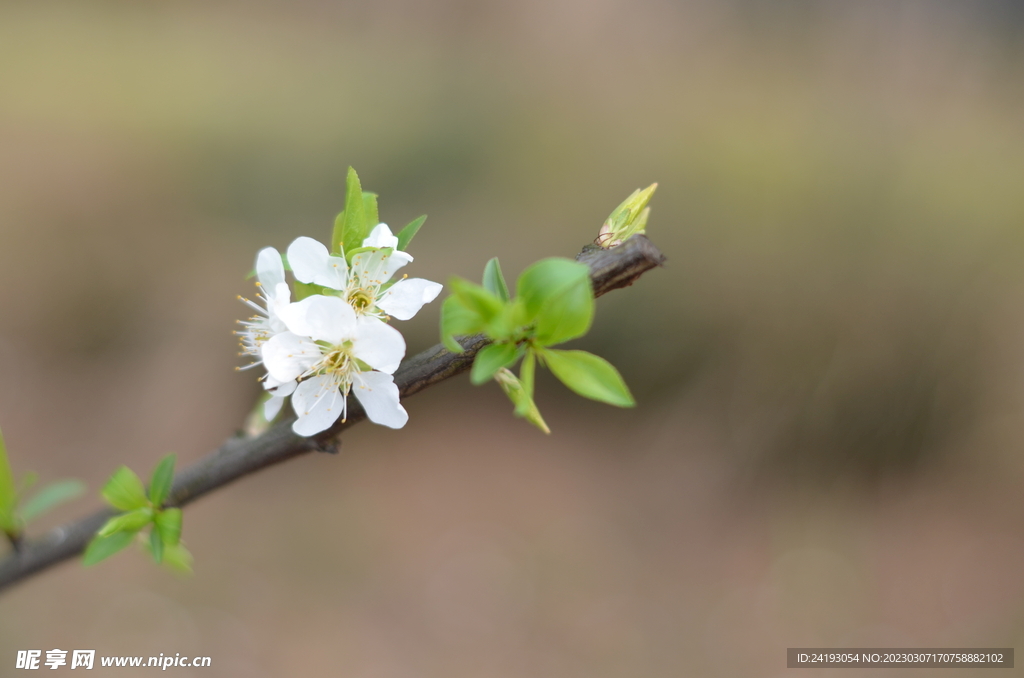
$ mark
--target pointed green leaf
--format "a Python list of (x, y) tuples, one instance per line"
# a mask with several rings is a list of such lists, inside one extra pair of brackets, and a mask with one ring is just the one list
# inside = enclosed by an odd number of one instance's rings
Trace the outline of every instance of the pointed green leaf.
[(157, 514), (154, 520), (156, 530), (159, 532), (163, 542), (167, 546), (175, 546), (179, 541), (182, 528), (182, 511), (178, 508), (173, 508), (164, 510)]
[(549, 346), (559, 344), (584, 335), (590, 328), (594, 314), (594, 296), (589, 278), (571, 286), (566, 286), (550, 299), (536, 319), (535, 338), (541, 346)]
[(482, 331), (484, 324), (477, 314), (467, 308), (454, 296), (448, 296), (441, 306), (441, 328), (442, 342), (448, 350), (454, 353), (460, 353), (464, 350), (455, 340), (455, 335), (466, 335)]
[(501, 368), (495, 375), (495, 379), (515, 406), (515, 415), (522, 417), (545, 433), (550, 435), (550, 430), (543, 419), (533, 400), (513, 373), (505, 368)]
[(142, 483), (136, 474), (125, 466), (121, 466), (114, 473), (103, 488), (101, 494), (112, 506), (123, 511), (128, 511), (149, 505), (149, 503)]
[(86, 487), (82, 481), (74, 479), (68, 479), (51, 483), (42, 488), (23, 504), (21, 511), (21, 516), (26, 523), (59, 505), (77, 497), (85, 491)]
[(402, 251), (406, 251), (410, 242), (422, 226), (428, 215), (422, 215), (415, 219), (407, 225), (397, 234), (398, 242), (398, 249)]
[(511, 327), (508, 323), (509, 316), (506, 312), (506, 304), (493, 294), (480, 286), (460, 278), (452, 278), (449, 283), (449, 288), (462, 305), (476, 315), (482, 325), (481, 329), (487, 333), (490, 338), (496, 341), (511, 339)]
[(380, 223), (378, 211), (378, 198), (377, 194), (370, 192), (362, 192), (364, 221), (367, 229), (367, 235), (375, 226)]
[(155, 529), (153, 529), (150, 534), (149, 543), (149, 551), (154, 560), (158, 565), (163, 561), (164, 548), (164, 542), (160, 533)]
[(163, 557), (163, 564), (184, 573), (192, 573), (192, 568), (193, 558), (190, 552), (185, 548), (184, 544), (179, 542), (176, 546), (165, 546)]
[(497, 257), (488, 261), (485, 267), (483, 277), (483, 287), (503, 301), (507, 302), (510, 298), (510, 294)]
[[(526, 351), (525, 356), (520, 367), (520, 373), (519, 378), (526, 394), (532, 400), (534, 393), (534, 389), (536, 362), (536, 352), (531, 348)], [(522, 412), (517, 408), (516, 413), (523, 417)]]
[(144, 507), (114, 517), (108, 520), (100, 529), (96, 534), (101, 537), (106, 537), (119, 532), (137, 532), (150, 523), (154, 517), (153, 509), (149, 507)]
[(580, 280), (589, 279), (589, 270), (587, 266), (566, 258), (554, 257), (535, 262), (524, 270), (517, 281), (517, 294), (524, 302), (531, 317), (535, 317), (548, 302), (564, 288), (579, 284)]
[(607, 361), (586, 351), (545, 349), (542, 354), (544, 361), (553, 374), (569, 388), (581, 396), (621, 407), (634, 407), (635, 402), (619, 372)]
[(88, 544), (83, 557), (83, 565), (88, 566), (92, 566), (122, 550), (130, 544), (134, 537), (134, 533), (128, 532), (119, 532), (106, 537), (96, 537)]
[(9, 464), (3, 435), (0, 431), (0, 531), (13, 535), (18, 532), (18, 528), (15, 509), (17, 501), (17, 495), (13, 475)]
[(174, 475), (175, 461), (175, 454), (170, 454), (162, 458), (154, 470), (151, 479), (149, 494), (150, 501), (154, 507), (158, 508), (162, 506), (171, 489)]
[(499, 369), (510, 366), (521, 354), (521, 350), (513, 343), (501, 343), (488, 346), (479, 351), (475, 358), (471, 374), (471, 382), (475, 385), (480, 385), (490, 380)]
[(366, 225), (361, 185), (356, 172), (351, 166), (348, 171), (346, 186), (344, 232), (341, 239), (346, 249), (360, 247), (369, 233), (370, 228)]
[(525, 305), (527, 316), (536, 322), (535, 337), (539, 345), (546, 346), (561, 343), (585, 334), (589, 328), (593, 318), (594, 308), (594, 299), (587, 266), (564, 258), (549, 258), (536, 263), (527, 268), (520, 277), (517, 284), (517, 294)]
[[(336, 216), (332, 233), (331, 241), (328, 248), (331, 253), (336, 254), (343, 253), (344, 249), (343, 242), (345, 234), (346, 212), (342, 211)], [(291, 270), (290, 268), (285, 270)]]

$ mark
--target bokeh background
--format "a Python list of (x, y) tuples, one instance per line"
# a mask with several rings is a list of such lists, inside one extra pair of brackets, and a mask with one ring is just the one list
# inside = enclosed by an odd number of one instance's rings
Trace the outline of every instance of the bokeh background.
[[(86, 480), (90, 494), (36, 524), (37, 533), (97, 507), (101, 483), (120, 462), (146, 473), (168, 451), (194, 462), (238, 429), (258, 392), (253, 372), (238, 374), (234, 328), (256, 250), (304, 235), (326, 238), (352, 164), (394, 227), (427, 212), (409, 273), (443, 282), (453, 273), (474, 278), (496, 254), (510, 277), (541, 256), (574, 255), (630, 190), (658, 181), (648, 233), (669, 258), (665, 267), (600, 300), (594, 331), (577, 345), (613, 360), (635, 392), (640, 406), (627, 412), (572, 397), (552, 379), (540, 380), (539, 403), (554, 433), (546, 437), (516, 418), (496, 386), (473, 388), (463, 376), (409, 399), (410, 425), (398, 432), (363, 424), (347, 434), (339, 456), (311, 455), (243, 480), (187, 508), (184, 536), (196, 557), (195, 576), (181, 580), (131, 551), (91, 570), (69, 563), (19, 585), (0, 600), (0, 673), (8, 675), (17, 649), (95, 649), (99, 655), (208, 655), (214, 666), (174, 675), (270, 678), (290, 676), (427, 677), (782, 676), (789, 646), (1024, 647), (1024, 236), (1024, 13), (1011, 1), (828, 2), (631, 0), (294, 2), (7, 2), (0, 11), (0, 418), (15, 471)], [(412, 353), (437, 342), (437, 303), (401, 326)]]

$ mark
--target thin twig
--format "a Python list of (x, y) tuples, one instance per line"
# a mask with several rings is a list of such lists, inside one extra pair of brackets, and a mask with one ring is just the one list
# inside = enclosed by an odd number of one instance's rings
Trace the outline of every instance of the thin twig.
[[(354, 398), (349, 404), (347, 420), (312, 438), (299, 437), (291, 431), (292, 421), (282, 421), (256, 437), (234, 436), (209, 455), (181, 471), (175, 478), (167, 506), (184, 506), (204, 495), (256, 471), (312, 451), (336, 451), (341, 431), (365, 418), (365, 413)], [(10, 553), (0, 564), (0, 590), (81, 553), (94, 534), (115, 511), (103, 509), (76, 521), (51, 530), (39, 539), (22, 541), (19, 550)], [(630, 285), (645, 272), (663, 263), (664, 257), (645, 236), (635, 236), (623, 244), (610, 250), (589, 246), (576, 258), (589, 266), (595, 294), (599, 296), (613, 289)], [(439, 344), (405, 361), (393, 376), (403, 399), (430, 386), (470, 369), (475, 354), (489, 342), (482, 334), (459, 339), (465, 352), (455, 355)]]

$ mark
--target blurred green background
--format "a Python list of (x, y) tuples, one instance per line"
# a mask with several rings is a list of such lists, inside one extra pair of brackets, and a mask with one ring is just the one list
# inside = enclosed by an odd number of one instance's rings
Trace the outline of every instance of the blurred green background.
[[(258, 392), (252, 373), (238, 375), (234, 327), (256, 251), (306, 235), (325, 239), (343, 202), (344, 172), (353, 164), (392, 227), (427, 212), (409, 274), (442, 281), (454, 274), (477, 278), (487, 259), (498, 254), (510, 278), (536, 258), (576, 254), (630, 190), (658, 181), (648, 233), (669, 261), (631, 287), (601, 299), (593, 333), (577, 343), (617, 364), (641, 403), (627, 412), (574, 398), (550, 378), (540, 382), (539, 404), (554, 432), (547, 438), (517, 419), (496, 387), (473, 388), (462, 376), (407, 401), (411, 422), (400, 432), (364, 425), (345, 435), (341, 456), (309, 456), (232, 485), (186, 510), (184, 538), (197, 558), (195, 577), (181, 581), (131, 552), (89, 571), (70, 563), (26, 582), (0, 600), (0, 664), (11, 669), (17, 649), (95, 649), (99, 655), (211, 655), (213, 668), (174, 674), (230, 677), (781, 676), (786, 647), (1008, 647), (1024, 639), (1024, 454), (1024, 236), (1024, 14), (1011, 2), (530, 1), (514, 3), (432, 2), (8, 2), (0, 3), (0, 418), (15, 471), (87, 480), (91, 495), (41, 521), (40, 531), (96, 507), (100, 485), (119, 462), (146, 473), (168, 451), (193, 462), (237, 430)], [(412, 353), (437, 342), (437, 302), (401, 326)]]

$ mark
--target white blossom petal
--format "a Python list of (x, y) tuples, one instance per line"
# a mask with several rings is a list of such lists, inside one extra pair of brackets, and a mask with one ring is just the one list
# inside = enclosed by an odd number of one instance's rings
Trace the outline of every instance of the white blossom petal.
[(264, 419), (268, 422), (272, 421), (279, 413), (286, 397), (274, 395), (264, 403)]
[(383, 265), (390, 255), (382, 250), (374, 250), (356, 254), (353, 258), (352, 263), (352, 274), (358, 278), (362, 283), (375, 283), (379, 284), (385, 281), (379, 278), (384, 270)]
[(278, 284), (284, 283), (285, 279), (285, 273), (283, 264), (280, 253), (274, 247), (268, 247), (263, 249), (258, 253), (256, 261), (256, 271), (257, 277), (267, 294), (272, 294)]
[(316, 341), (325, 341), (336, 344), (353, 336), (356, 329), (356, 315), (351, 306), (338, 297), (318, 295), (313, 295), (283, 308), (278, 312), (282, 320), (291, 332), (309, 337)]
[(362, 243), (362, 247), (391, 248), (397, 249), (398, 245), (398, 238), (392, 234), (386, 223), (378, 223), (372, 230), (368, 236)]
[(263, 362), (271, 377), (282, 383), (292, 381), (299, 377), (322, 358), (320, 347), (308, 337), (289, 332), (284, 332), (275, 335), (261, 346), (261, 353)]
[(381, 310), (399, 320), (407, 320), (411, 318), (421, 309), (423, 305), (432, 301), (438, 296), (442, 288), (441, 284), (423, 279), (416, 278), (401, 280), (384, 292), (378, 300), (377, 305)]
[(342, 415), (345, 404), (345, 398), (340, 392), (336, 382), (327, 375), (318, 375), (300, 383), (292, 395), (292, 404), (298, 419), (293, 425), (293, 431), (298, 435), (311, 436), (327, 429)]
[(296, 279), (304, 283), (313, 283), (317, 277), (325, 272), (325, 265), (329, 255), (327, 248), (320, 242), (308, 237), (302, 236), (292, 242), (287, 251), (288, 260), (293, 273)]
[(298, 383), (294, 380), (286, 381), (279, 380), (268, 374), (264, 380), (263, 384), (264, 390), (268, 391), (274, 396), (283, 398), (289, 396), (295, 389)]
[(348, 266), (344, 257), (330, 255), (323, 264), (323, 272), (316, 277), (314, 283), (337, 290), (341, 291), (346, 289), (348, 282)]
[(408, 420), (408, 414), (399, 401), (399, 391), (391, 375), (375, 371), (359, 373), (353, 384), (351, 393), (356, 396), (370, 420), (375, 423), (392, 428), (402, 428)]
[(394, 250), (390, 256), (385, 262), (384, 266), (386, 279), (390, 279), (396, 271), (410, 263), (414, 260), (413, 256), (404, 251)]
[(357, 254), (353, 258), (351, 275), (356, 277), (362, 284), (380, 285), (389, 280), (397, 270), (412, 261), (412, 257), (406, 253), (396, 251), (389, 254), (387, 250), (376, 250)]
[(359, 319), (353, 349), (353, 355), (374, 368), (391, 375), (399, 366), (406, 350), (406, 345), (402, 334), (395, 328), (375, 318), (363, 316)]
[(300, 282), (314, 284), (338, 290), (343, 290), (347, 287), (348, 275), (348, 266), (344, 257), (330, 255), (326, 247), (320, 242), (308, 237), (299, 237), (288, 247), (288, 258), (295, 276)]
[(280, 317), (280, 311), (289, 305), (291, 293), (288, 283), (282, 282), (267, 291), (269, 293), (266, 299), (267, 303), (268, 325), (269, 331), (273, 334), (284, 331), (287, 329)]

